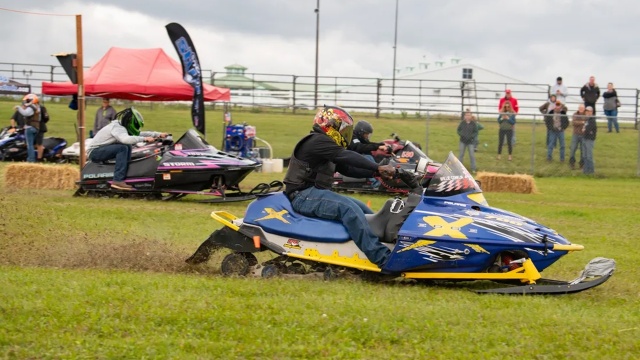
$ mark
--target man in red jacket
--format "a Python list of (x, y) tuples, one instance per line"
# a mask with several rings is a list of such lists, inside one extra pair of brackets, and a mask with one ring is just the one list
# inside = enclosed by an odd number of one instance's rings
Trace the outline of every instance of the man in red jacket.
[(505, 95), (501, 100), (500, 98), (498, 110), (502, 109), (504, 102), (508, 100), (511, 103), (512, 107), (516, 114), (519, 112), (518, 102), (516, 98), (513, 97), (510, 89), (506, 89), (505, 91)]
[[(515, 114), (518, 114), (519, 110), (518, 102), (516, 98), (513, 97), (510, 89), (506, 89), (505, 92), (505, 96), (499, 100), (499, 112), (503, 105), (508, 100), (511, 104), (512, 109), (514, 110)], [(515, 145), (516, 141), (515, 126), (514, 124), (512, 131), (512, 145)]]

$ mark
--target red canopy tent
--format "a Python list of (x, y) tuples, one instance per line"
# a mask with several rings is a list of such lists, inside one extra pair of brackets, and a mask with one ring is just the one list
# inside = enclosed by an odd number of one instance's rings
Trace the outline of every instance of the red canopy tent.
[[(192, 101), (194, 89), (183, 80), (182, 65), (168, 56), (161, 48), (143, 49), (129, 49), (113, 47), (96, 64), (84, 73), (85, 95), (121, 99), (151, 101)], [(70, 82), (56, 83), (42, 82), (42, 94), (51, 95), (71, 95), (77, 93), (77, 85)], [(204, 83), (204, 101), (230, 101), (230, 90), (209, 85)]]

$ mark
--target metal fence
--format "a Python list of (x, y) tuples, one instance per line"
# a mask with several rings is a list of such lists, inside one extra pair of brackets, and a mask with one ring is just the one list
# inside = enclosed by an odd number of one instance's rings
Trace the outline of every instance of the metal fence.
[[(515, 136), (513, 147), (513, 161), (508, 161), (508, 146), (504, 142), (501, 159), (497, 158), (499, 140), (498, 136), (499, 128), (497, 120), (497, 112), (481, 114), (480, 122), (485, 128), (479, 131), (478, 144), (475, 154), (478, 171), (488, 171), (492, 172), (530, 174), (537, 176), (578, 176), (583, 174), (583, 169), (580, 165), (582, 150), (578, 145), (574, 154), (575, 166), (571, 166), (570, 159), (572, 155), (571, 148), (573, 133), (571, 124), (564, 132), (564, 149), (561, 149), (559, 144), (553, 147), (551, 161), (548, 160), (547, 131), (543, 114), (518, 114), (514, 132)], [(640, 132), (634, 129), (632, 121), (622, 122), (620, 128), (620, 133), (608, 132), (607, 117), (597, 116), (598, 131), (594, 149), (595, 177), (633, 177), (640, 176)], [(457, 113), (444, 114), (427, 112), (422, 119), (423, 124), (415, 125), (409, 139), (421, 144), (424, 152), (436, 161), (442, 161), (451, 150), (459, 158), (459, 138), (457, 134), (457, 128), (460, 121), (457, 117)], [(471, 170), (468, 151), (463, 157), (463, 163)], [(568, 114), (570, 121), (574, 111)], [(562, 151), (564, 159), (560, 159)]]
[[(424, 136), (417, 136), (417, 131), (413, 133), (425, 147), (426, 152), (435, 159), (445, 158), (449, 150), (457, 154), (456, 128), (464, 108), (470, 108), (486, 127), (480, 134), (481, 140), (477, 153), (478, 169), (510, 173), (526, 173), (545, 176), (558, 175), (577, 175), (581, 170), (569, 168), (571, 133), (567, 130), (565, 143), (565, 163), (558, 162), (558, 148), (554, 149), (554, 161), (546, 161), (546, 128), (538, 108), (547, 100), (550, 88), (548, 84), (494, 83), (453, 80), (395, 79), (348, 77), (318, 77), (317, 94), (315, 90), (315, 76), (248, 73), (230, 77), (227, 72), (202, 71), (212, 84), (232, 88), (231, 105), (238, 109), (264, 110), (273, 109), (295, 112), (303, 109), (312, 110), (316, 104), (335, 104), (356, 112), (369, 114), (373, 117), (386, 117), (392, 114), (406, 118), (423, 119), (418, 127), (424, 126)], [(622, 127), (622, 134), (606, 133), (606, 118), (602, 116), (602, 98), (596, 106), (599, 129), (595, 152), (596, 172), (599, 176), (640, 176), (640, 132), (631, 130), (637, 130), (640, 90), (632, 88), (616, 88), (622, 105), (619, 109), (618, 119)], [(498, 131), (496, 119), (499, 101), (508, 87), (521, 105), (516, 128), (516, 142), (514, 152), (514, 161), (496, 160)], [(42, 81), (69, 81), (61, 66), (34, 64), (0, 63), (0, 75), (31, 85), (34, 92), (40, 93)], [(582, 101), (579, 95), (580, 87), (570, 87), (566, 105), (572, 115)], [(616, 148), (615, 156), (625, 160), (601, 158), (605, 148)], [(468, 154), (464, 160), (468, 165)]]
[[(203, 75), (212, 84), (231, 88), (231, 105), (254, 107), (280, 108), (293, 111), (313, 108), (318, 104), (337, 104), (349, 109), (375, 113), (376, 117), (384, 113), (408, 114), (441, 113), (461, 112), (468, 107), (478, 114), (489, 113), (497, 110), (498, 101), (504, 94), (505, 89), (510, 89), (519, 102), (521, 114), (537, 114), (539, 106), (547, 100), (550, 88), (549, 84), (531, 84), (519, 82), (504, 83), (478, 82), (466, 80), (429, 80), (410, 78), (399, 78), (393, 79), (383, 78), (337, 77), (319, 76), (316, 94), (316, 80), (314, 76), (251, 73), (231, 75), (227, 72), (217, 72), (203, 69)], [(10, 63), (0, 63), (0, 75), (31, 85), (34, 92), (41, 93), (41, 83), (45, 81), (54, 82), (69, 80), (61, 66), (34, 64)], [(640, 90), (633, 88), (617, 88), (617, 93), (623, 107), (619, 108), (619, 115), (622, 121), (632, 121), (637, 129), (637, 120), (640, 107)], [(579, 95), (580, 87), (570, 87), (566, 104), (572, 112), (582, 101)], [(601, 100), (596, 106), (596, 112), (602, 113)]]

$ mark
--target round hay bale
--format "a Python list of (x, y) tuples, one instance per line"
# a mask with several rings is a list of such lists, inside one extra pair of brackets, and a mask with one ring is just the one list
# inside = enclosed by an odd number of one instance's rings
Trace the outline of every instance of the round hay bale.
[(507, 192), (531, 194), (532, 193), (537, 193), (537, 190), (534, 179), (531, 175), (521, 174), (505, 174), (489, 172), (478, 172), (476, 179), (481, 182), (481, 187), (484, 192)]
[(5, 173), (5, 187), (15, 189), (45, 189), (72, 190), (76, 187), (75, 182), (79, 180), (80, 172), (77, 166), (67, 165), (51, 164), (16, 163), (7, 165)]

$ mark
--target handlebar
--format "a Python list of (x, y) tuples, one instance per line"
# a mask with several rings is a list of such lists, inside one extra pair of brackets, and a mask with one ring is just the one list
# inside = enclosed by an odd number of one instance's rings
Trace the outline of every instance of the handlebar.
[(423, 189), (418, 180), (419, 175), (413, 172), (397, 167), (396, 169), (396, 173), (394, 177), (399, 179), (405, 183), (409, 187), (411, 192), (421, 194)]

